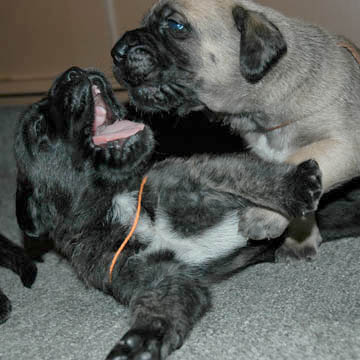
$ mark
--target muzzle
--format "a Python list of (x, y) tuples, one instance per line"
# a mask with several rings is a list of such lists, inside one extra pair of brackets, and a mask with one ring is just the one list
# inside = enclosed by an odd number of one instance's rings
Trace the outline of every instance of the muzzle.
[(121, 74), (122, 80), (132, 86), (137, 86), (144, 83), (151, 78), (152, 73), (159, 67), (159, 63), (155, 53), (157, 49), (153, 41), (151, 41), (151, 35), (142, 29), (138, 29), (125, 33), (124, 35), (115, 45), (111, 51), (111, 55), (115, 66), (120, 70)]

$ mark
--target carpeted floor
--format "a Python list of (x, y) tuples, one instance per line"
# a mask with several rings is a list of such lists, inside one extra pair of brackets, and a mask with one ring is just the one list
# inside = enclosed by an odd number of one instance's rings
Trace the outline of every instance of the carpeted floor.
[[(344, 239), (322, 245), (318, 260), (311, 262), (300, 262), (288, 264), (260, 264), (246, 270), (214, 288), (213, 308), (195, 328), (183, 347), (171, 356), (171, 360), (290, 360), (345, 360), (360, 359), (360, 239)], [(93, 289), (87, 289), (76, 277), (67, 263), (52, 253), (45, 255), (44, 263), (38, 263), (38, 276), (32, 290), (22, 287), (19, 278), (10, 271), (0, 268), (0, 286), (12, 301), (13, 311), (9, 320), (0, 327), (0, 360), (102, 360), (116, 341), (127, 329), (127, 310), (112, 299)], [(21, 242), (14, 214), (15, 176), (15, 166), (12, 153), (12, 136), (16, 119), (19, 112), (18, 108), (2, 107), (0, 113), (0, 231), (15, 241)]]

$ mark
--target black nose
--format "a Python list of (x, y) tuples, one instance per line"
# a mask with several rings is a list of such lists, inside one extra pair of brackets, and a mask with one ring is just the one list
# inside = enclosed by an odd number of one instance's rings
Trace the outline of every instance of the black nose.
[(121, 80), (133, 86), (139, 85), (150, 78), (154, 74), (158, 64), (158, 61), (155, 55), (157, 50), (154, 47), (153, 41), (151, 41), (151, 34), (144, 28), (126, 32), (121, 39), (116, 43), (111, 52), (113, 59), (113, 61), (117, 69), (118, 76), (121, 76)]
[(121, 38), (115, 45), (111, 51), (111, 55), (113, 59), (113, 61), (115, 65), (119, 65), (122, 60), (126, 58), (127, 50), (128, 52), (129, 46), (126, 44), (122, 43)]
[(114, 46), (111, 52), (111, 55), (113, 59), (115, 65), (120, 65), (118, 64), (127, 57), (129, 50), (130, 49), (134, 47), (138, 46), (142, 43), (139, 37), (140, 35), (140, 30), (138, 29), (136, 30), (126, 32)]
[(66, 80), (71, 81), (72, 81), (81, 77), (84, 72), (83, 70), (78, 67), (72, 67), (66, 72), (65, 77), (66, 75)]

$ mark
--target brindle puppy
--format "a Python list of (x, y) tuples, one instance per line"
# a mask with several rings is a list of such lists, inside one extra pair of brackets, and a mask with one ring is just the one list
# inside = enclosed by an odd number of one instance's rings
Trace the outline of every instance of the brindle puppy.
[[(145, 17), (142, 27), (125, 34), (112, 50), (115, 76), (129, 88), (131, 101), (139, 108), (149, 111), (167, 111), (174, 108), (180, 113), (202, 108), (207, 108), (218, 114), (217, 118), (229, 125), (232, 131), (245, 138), (250, 149), (264, 159), (297, 164), (312, 157), (317, 160), (323, 175), (324, 192), (360, 174), (360, 66), (355, 58), (360, 58), (354, 46), (348, 41), (321, 28), (296, 19), (289, 18), (276, 11), (247, 0), (160, 0)], [(312, 215), (292, 224), (283, 252), (299, 258), (315, 256), (321, 238)], [(297, 228), (305, 225), (299, 237)]]
[[(253, 236), (252, 216), (254, 209), (261, 206), (263, 214), (259, 222), (263, 237), (274, 237), (280, 235), (286, 227), (290, 218), (315, 210), (321, 193), (321, 177), (317, 163), (311, 160), (299, 165), (271, 164), (250, 155), (230, 156), (195, 156), (188, 159), (174, 158), (151, 165), (150, 160), (154, 145), (153, 135), (149, 127), (143, 124), (122, 120), (125, 114), (124, 109), (118, 105), (108, 83), (100, 72), (71, 68), (56, 80), (46, 98), (30, 107), (19, 121), (15, 143), (15, 151), (18, 170), (17, 189), (18, 222), (24, 233), (34, 240), (47, 236), (53, 240), (56, 248), (69, 260), (80, 278), (87, 284), (110, 294), (122, 304), (129, 305), (131, 313), (130, 329), (109, 354), (108, 359), (163, 359), (171, 352), (181, 346), (191, 329), (209, 307), (211, 301), (210, 290), (211, 283), (248, 265), (262, 261), (272, 261), (278, 241), (248, 243), (247, 238)], [(109, 271), (115, 253), (129, 233), (134, 221), (140, 184), (144, 176), (148, 177), (140, 207), (140, 218), (134, 234), (116, 262), (111, 277)]]

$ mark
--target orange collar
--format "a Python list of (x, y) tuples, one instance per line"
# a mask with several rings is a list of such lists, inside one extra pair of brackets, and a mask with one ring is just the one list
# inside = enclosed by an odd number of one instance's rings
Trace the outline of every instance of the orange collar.
[(109, 276), (110, 284), (112, 281), (112, 274), (118, 258), (121, 253), (132, 236), (138, 224), (140, 216), (141, 208), (141, 204), (143, 192), (143, 190), (148, 178), (146, 175), (142, 180), (138, 196), (138, 200), (137, 209), (134, 221), (130, 231), (115, 254), (112, 260), (112, 262), (109, 271)]
[(338, 42), (337, 45), (346, 49), (349, 51), (357, 62), (359, 65), (360, 63), (360, 55), (356, 47), (349, 43), (345, 42)]
[(266, 132), (270, 132), (281, 128), (289, 125), (296, 122), (297, 121), (287, 121), (283, 123), (274, 127), (265, 129)]

